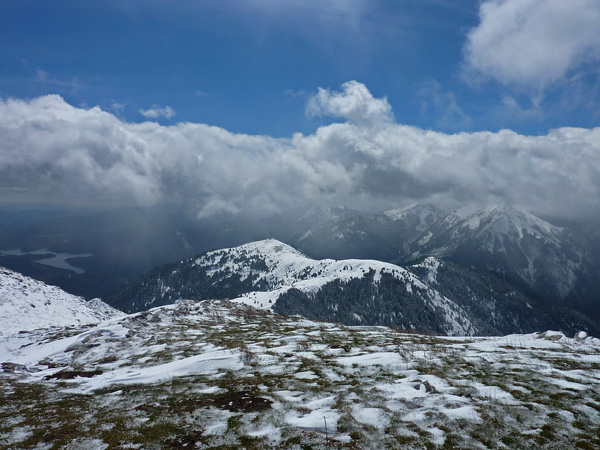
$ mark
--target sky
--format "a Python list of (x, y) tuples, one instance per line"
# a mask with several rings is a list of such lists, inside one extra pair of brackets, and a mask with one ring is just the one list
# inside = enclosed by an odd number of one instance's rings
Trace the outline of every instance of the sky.
[(596, 0), (225, 0), (107, 0), (100, 2), (19, 0), (0, 3), (0, 202), (47, 201), (78, 204), (184, 205), (198, 217), (247, 213), (270, 214), (306, 201), (375, 211), (421, 201), (462, 204), (467, 202), (512, 204), (542, 215), (571, 220), (600, 219), (600, 2)]

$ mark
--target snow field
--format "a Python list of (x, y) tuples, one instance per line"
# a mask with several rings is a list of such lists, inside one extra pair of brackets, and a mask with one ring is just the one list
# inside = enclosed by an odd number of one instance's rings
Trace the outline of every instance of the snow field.
[(121, 317), (125, 314), (116, 310), (97, 298), (88, 302), (82, 298), (69, 294), (57, 287), (46, 284), (5, 268), (0, 267), (0, 336), (7, 336), (16, 334), (22, 331), (32, 331), (40, 328), (74, 326), (90, 324), (95, 324), (113, 317)]
[(600, 341), (583, 335), (573, 339), (556, 332), (489, 338), (438, 337), (403, 333), (382, 327), (349, 327), (278, 315), (231, 302), (184, 302), (109, 321), (74, 334), (67, 330), (64, 336), (54, 330), (38, 331), (5, 338), (0, 349), (3, 370), (0, 374), (0, 440), (10, 448), (47, 448), (65, 448), (85, 441), (99, 448), (237, 448), (260, 449), (344, 448), (361, 449), (400, 448), (573, 448), (573, 443), (599, 449), (600, 397)]

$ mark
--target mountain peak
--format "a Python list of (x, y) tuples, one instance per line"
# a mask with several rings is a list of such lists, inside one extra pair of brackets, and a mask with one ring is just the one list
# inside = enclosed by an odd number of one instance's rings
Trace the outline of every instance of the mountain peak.
[(582, 252), (572, 251), (569, 233), (564, 229), (553, 225), (528, 212), (512, 206), (491, 206), (469, 205), (455, 211), (429, 229), (428, 234), (416, 243), (414, 256), (429, 255), (438, 255), (462, 264), (476, 265), (495, 272), (527, 289), (549, 298), (565, 298), (575, 289), (582, 262)]
[(383, 214), (395, 222), (402, 221), (419, 231), (423, 231), (435, 222), (441, 219), (447, 215), (446, 211), (428, 203), (416, 203), (406, 207), (384, 211)]
[(517, 235), (520, 239), (526, 234), (532, 235), (536, 238), (555, 242), (562, 232), (562, 228), (553, 225), (522, 209), (512, 206), (488, 205), (490, 206), (468, 205), (457, 210), (449, 215), (447, 219), (449, 224), (461, 227), (468, 226), (469, 229), (481, 233), (491, 233), (495, 235)]
[(248, 253), (268, 254), (287, 253), (300, 256), (304, 256), (302, 253), (291, 246), (273, 238), (269, 238), (267, 239), (251, 242), (232, 248), (214, 251), (217, 252), (221, 252), (225, 251), (243, 253)]

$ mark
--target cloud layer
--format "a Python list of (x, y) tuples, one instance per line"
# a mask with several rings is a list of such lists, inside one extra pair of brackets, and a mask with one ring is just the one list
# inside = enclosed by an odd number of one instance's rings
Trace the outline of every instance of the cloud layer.
[(525, 136), (510, 131), (445, 134), (394, 123), (389, 102), (374, 98), (365, 86), (356, 82), (343, 84), (341, 93), (321, 90), (309, 101), (309, 111), (343, 117), (346, 121), (321, 127), (311, 135), (296, 134), (290, 139), (235, 134), (221, 128), (187, 122), (165, 127), (153, 122), (128, 123), (99, 108), (83, 109), (69, 105), (60, 96), (52, 95), (26, 101), (11, 99), (0, 102), (0, 188), (69, 201), (112, 202), (124, 204), (151, 205), (165, 202), (185, 204), (201, 218), (217, 214), (247, 213), (266, 214), (309, 201), (374, 210), (419, 201), (507, 203), (557, 217), (586, 219), (597, 218), (600, 211), (600, 129), (561, 128), (543, 136)]
[(479, 13), (481, 23), (469, 33), (465, 49), (466, 62), (472, 69), (506, 84), (510, 84), (539, 89), (544, 88), (568, 75), (570, 71), (577, 69), (583, 64), (591, 62), (600, 63), (600, 3), (596, 0), (485, 0), (481, 3)]

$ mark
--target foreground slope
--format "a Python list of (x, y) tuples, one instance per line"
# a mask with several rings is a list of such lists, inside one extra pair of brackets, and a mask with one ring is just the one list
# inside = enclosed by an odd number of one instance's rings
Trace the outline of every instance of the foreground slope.
[(600, 341), (579, 333), (574, 339), (552, 332), (491, 338), (452, 338), (403, 333), (383, 327), (349, 327), (282, 316), (231, 302), (183, 302), (111, 321), (67, 337), (44, 331), (20, 334), (4, 340), (0, 350), (0, 361), (6, 361), (0, 374), (0, 449), (198, 448), (203, 449), (377, 449), (533, 449), (600, 448)]
[(81, 298), (67, 293), (61, 289), (30, 278), (13, 271), (0, 267), (0, 335), (6, 335), (48, 327), (63, 327), (95, 323), (124, 314), (97, 299), (88, 302)]
[[(576, 314), (567, 310), (562, 311), (557, 322), (547, 317), (540, 320), (531, 317), (533, 311), (526, 298), (509, 287), (504, 287), (505, 295), (478, 291), (473, 280), (462, 279), (466, 286), (468, 300), (447, 295), (451, 290), (448, 283), (434, 285), (427, 280), (400, 266), (372, 260), (315, 260), (307, 257), (295, 249), (276, 240), (270, 239), (227, 249), (216, 250), (173, 264), (162, 266), (116, 293), (109, 301), (120, 308), (132, 312), (171, 303), (180, 298), (198, 299), (227, 298), (286, 314), (298, 314), (308, 318), (338, 322), (350, 325), (382, 325), (446, 335), (477, 335), (532, 331), (556, 328), (571, 334), (582, 329), (597, 334), (598, 330), (593, 324)], [(494, 303), (492, 308), (473, 308), (471, 303)], [(519, 306), (511, 315), (505, 313), (510, 306)], [(545, 310), (538, 307), (535, 311), (544, 316)]]

